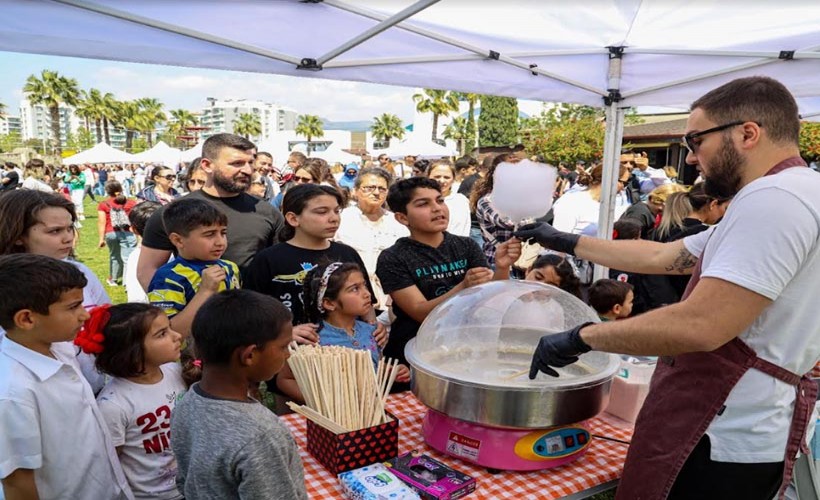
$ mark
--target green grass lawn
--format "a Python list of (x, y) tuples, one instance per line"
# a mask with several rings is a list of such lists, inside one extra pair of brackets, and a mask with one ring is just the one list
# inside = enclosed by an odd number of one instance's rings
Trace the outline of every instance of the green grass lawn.
[[(112, 300), (113, 304), (126, 303), (126, 292), (124, 286), (111, 287), (105, 284), (109, 274), (109, 260), (107, 247), (98, 248), (99, 238), (97, 228), (98, 215), (97, 208), (97, 203), (92, 202), (90, 198), (86, 198), (84, 206), (86, 220), (82, 222), (82, 227), (79, 231), (79, 241), (75, 251), (77, 259), (89, 267), (101, 281)], [(103, 200), (102, 196), (96, 199)]]

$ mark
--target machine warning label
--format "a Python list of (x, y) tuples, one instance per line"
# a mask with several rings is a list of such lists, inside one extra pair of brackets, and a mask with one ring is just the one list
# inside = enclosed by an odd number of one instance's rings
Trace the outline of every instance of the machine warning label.
[(447, 444), (447, 450), (450, 454), (474, 461), (478, 460), (481, 441), (476, 439), (464, 436), (450, 431)]

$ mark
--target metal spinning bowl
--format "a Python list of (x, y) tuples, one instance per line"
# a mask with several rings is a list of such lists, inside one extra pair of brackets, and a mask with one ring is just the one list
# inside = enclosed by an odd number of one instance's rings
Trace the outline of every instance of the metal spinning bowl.
[(531, 382), (527, 373), (532, 355), (541, 336), (570, 329), (584, 322), (599, 320), (593, 310), (576, 297), (555, 287), (538, 283), (513, 280), (489, 283), (462, 291), (434, 309), (420, 327), (417, 337), (408, 344), (405, 354), (413, 370), (412, 392), (427, 406), (454, 418), (497, 427), (522, 428), (544, 428), (575, 423), (592, 417), (603, 411), (608, 402), (610, 384), (619, 367), (618, 355), (596, 352), (582, 355), (578, 363), (557, 369), (558, 378), (541, 373)]

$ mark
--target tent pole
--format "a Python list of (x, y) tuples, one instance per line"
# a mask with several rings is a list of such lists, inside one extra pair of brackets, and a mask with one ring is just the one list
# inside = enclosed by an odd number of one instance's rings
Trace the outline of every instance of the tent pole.
[[(618, 192), (617, 185), (619, 177), (620, 161), (620, 146), (622, 141), (625, 110), (618, 106), (618, 102), (612, 102), (606, 109), (606, 126), (603, 165), (603, 173), (597, 237), (601, 239), (612, 239), (614, 220), (614, 212), (616, 197)], [(594, 271), (593, 281), (608, 277), (608, 268), (596, 264)]]
[[(621, 98), (620, 89), (623, 47), (610, 47), (608, 82), (609, 95), (605, 100), (606, 106), (606, 123), (603, 162), (603, 171), (597, 237), (601, 239), (612, 239), (612, 235), (614, 220), (614, 211), (618, 187), (620, 160), (620, 150), (623, 134), (623, 129), (625, 110), (619, 105)], [(594, 269), (593, 281), (603, 278), (608, 277), (608, 268), (597, 264)]]
[(379, 22), (374, 26), (336, 48), (321, 56), (317, 60), (317, 65), (322, 65), (375, 36), (423, 10), (438, 2), (440, 0), (419, 0), (419, 1), (397, 13)]

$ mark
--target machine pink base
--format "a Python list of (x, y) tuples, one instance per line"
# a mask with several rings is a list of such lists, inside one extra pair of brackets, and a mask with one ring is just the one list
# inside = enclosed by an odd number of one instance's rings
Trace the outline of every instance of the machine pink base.
[(537, 430), (498, 428), (468, 422), (450, 417), (431, 409), (427, 413), (423, 421), (422, 430), (425, 442), (435, 450), (490, 469), (520, 471), (534, 471), (562, 466), (575, 460), (585, 453), (590, 441), (589, 433), (584, 427), (578, 424), (566, 427)]

